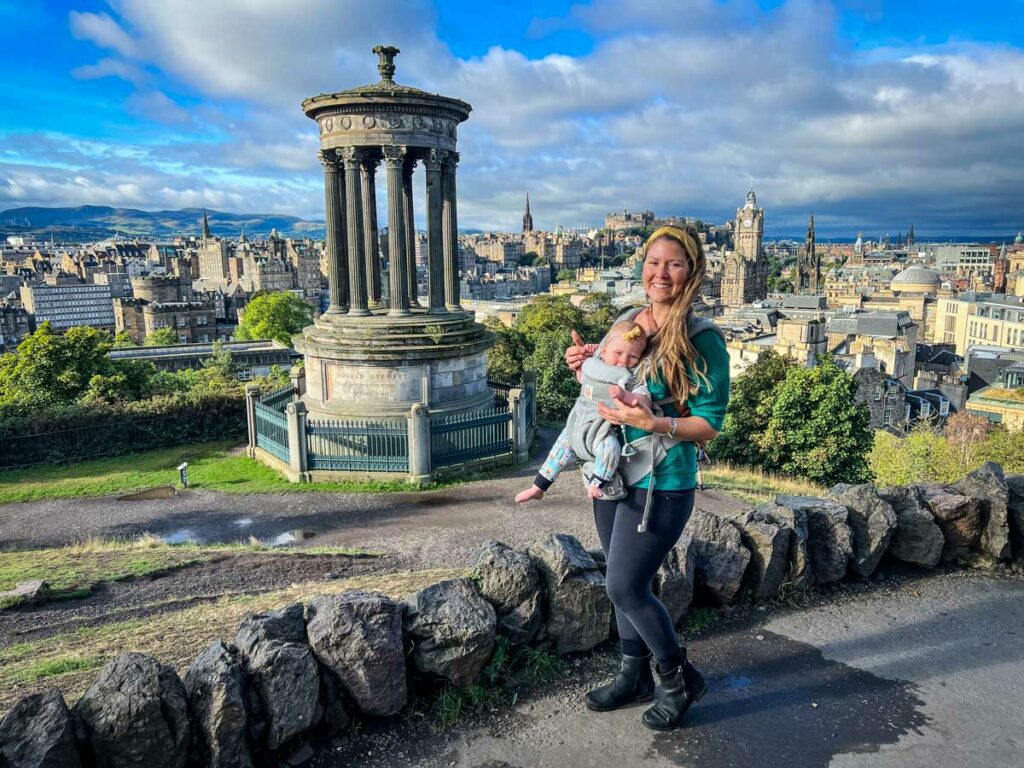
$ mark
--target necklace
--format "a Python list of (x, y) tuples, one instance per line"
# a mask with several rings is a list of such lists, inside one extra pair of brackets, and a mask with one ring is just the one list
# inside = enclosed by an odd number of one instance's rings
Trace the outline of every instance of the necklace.
[(648, 314), (650, 319), (649, 321), (652, 328), (652, 335), (658, 331), (660, 327), (654, 315), (653, 310), (653, 305), (648, 305), (646, 309), (646, 313)]

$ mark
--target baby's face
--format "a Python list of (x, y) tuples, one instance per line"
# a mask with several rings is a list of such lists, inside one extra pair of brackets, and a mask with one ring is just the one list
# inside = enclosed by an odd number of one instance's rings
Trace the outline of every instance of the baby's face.
[(628, 368), (634, 368), (640, 361), (646, 348), (646, 342), (642, 340), (626, 341), (620, 337), (609, 341), (605, 348), (602, 356), (604, 361), (610, 365)]

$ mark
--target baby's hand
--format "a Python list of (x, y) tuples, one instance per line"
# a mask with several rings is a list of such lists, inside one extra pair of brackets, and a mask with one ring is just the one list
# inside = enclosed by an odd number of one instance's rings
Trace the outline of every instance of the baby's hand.
[(609, 395), (613, 400), (617, 400), (629, 406), (635, 406), (637, 403), (639, 398), (633, 393), (628, 391), (617, 385), (609, 385)]

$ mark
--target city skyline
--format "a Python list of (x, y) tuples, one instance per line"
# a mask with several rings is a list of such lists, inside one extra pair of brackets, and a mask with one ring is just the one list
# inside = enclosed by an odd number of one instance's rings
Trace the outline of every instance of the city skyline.
[(369, 49), (379, 41), (399, 46), (397, 81), (467, 100), (475, 109), (460, 131), (460, 224), (467, 229), (516, 231), (528, 189), (539, 230), (580, 221), (597, 222), (622, 207), (724, 222), (745, 194), (752, 179), (765, 208), (766, 235), (797, 234), (813, 210), (821, 237), (849, 237), (853, 231), (896, 234), (911, 225), (934, 236), (1012, 233), (1024, 226), (1018, 203), (1024, 140), (1024, 13), (1019, 2), (994, 2), (967, 19), (958, 3), (936, 2), (922, 16), (910, 2), (719, 2), (700, 0), (669, 6), (646, 2), (544, 3), (533, 18), (501, 2), (480, 10), (467, 3), (310, 4), (296, 11), (279, 4), (222, 3), (62, 2), (30, 10), (0, 0), (1, 37), (12, 56), (0, 79), (8, 98), (0, 125), (0, 210), (24, 205), (67, 206), (90, 204), (149, 209), (207, 207), (231, 211), (262, 211), (323, 219), (322, 176), (316, 158), (317, 132), (298, 107), (301, 98), (377, 80)]

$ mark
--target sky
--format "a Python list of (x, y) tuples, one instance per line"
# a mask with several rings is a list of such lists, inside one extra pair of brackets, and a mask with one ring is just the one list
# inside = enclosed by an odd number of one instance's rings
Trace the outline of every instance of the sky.
[(323, 219), (323, 182), (316, 126), (300, 110), (302, 98), (377, 81), (375, 44), (397, 45), (396, 81), (470, 102), (474, 111), (459, 130), (459, 228), (517, 231), (528, 191), (536, 228), (601, 224), (608, 211), (652, 209), (657, 215), (688, 215), (719, 224), (733, 217), (753, 182), (769, 235), (800, 234), (813, 212), (819, 237), (894, 234), (914, 225), (918, 238), (1013, 234), (1024, 227), (1024, 0), (932, 0), (928, 3), (877, 0), (595, 0), (588, 2), (353, 0), (0, 0), (0, 41), (6, 57), (0, 74), (0, 208), (96, 204), (155, 210), (202, 207), (241, 213), (277, 213)]

